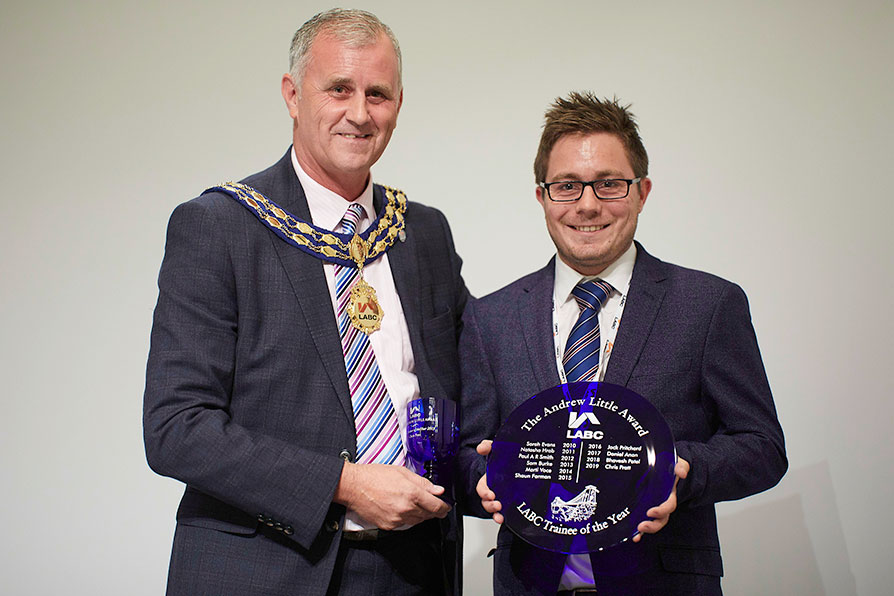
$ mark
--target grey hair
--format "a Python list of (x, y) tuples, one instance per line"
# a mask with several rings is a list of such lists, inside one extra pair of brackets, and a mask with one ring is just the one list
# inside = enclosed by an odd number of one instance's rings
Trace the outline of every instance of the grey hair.
[(300, 92), (301, 83), (310, 57), (310, 48), (317, 36), (324, 32), (353, 47), (362, 47), (375, 43), (381, 34), (385, 34), (391, 42), (396, 53), (398, 64), (398, 84), (402, 88), (402, 59), (399, 44), (392, 30), (371, 13), (363, 10), (334, 8), (317, 14), (307, 21), (296, 31), (291, 44), (289, 56), (290, 60), (289, 71), (296, 89)]

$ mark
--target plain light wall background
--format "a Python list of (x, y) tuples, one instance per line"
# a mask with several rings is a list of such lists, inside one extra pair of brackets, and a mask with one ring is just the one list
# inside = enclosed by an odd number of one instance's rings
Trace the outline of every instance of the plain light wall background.
[[(378, 180), (403, 188), (410, 198), (443, 209), (452, 225), (469, 288), (481, 296), (544, 264), (553, 252), (535, 197), (531, 168), (545, 108), (555, 97), (580, 88), (632, 102), (651, 159), (654, 188), (641, 219), (637, 239), (663, 260), (711, 271), (745, 287), (788, 446), (790, 470), (779, 486), (759, 496), (718, 507), (728, 594), (889, 595), (894, 576), (889, 506), (894, 498), (891, 357), (894, 243), (891, 239), (892, 76), (894, 15), (889, 1), (591, 2), (363, 2), (395, 30), (404, 51), (405, 103), (392, 144), (373, 172)], [(153, 475), (144, 462), (140, 417), (146, 355), (167, 218), (175, 205), (226, 179), (237, 179), (274, 163), (290, 143), (290, 122), (278, 90), (292, 33), (305, 19), (331, 5), (317, 2), (64, 2), (7, 0), (0, 9), (0, 75), (2, 203), (0, 226), (0, 358), (3, 414), (0, 418), (1, 585), (3, 594), (162, 594), (181, 484)], [(489, 594), (493, 523), (469, 519), (466, 558), (467, 594)]]

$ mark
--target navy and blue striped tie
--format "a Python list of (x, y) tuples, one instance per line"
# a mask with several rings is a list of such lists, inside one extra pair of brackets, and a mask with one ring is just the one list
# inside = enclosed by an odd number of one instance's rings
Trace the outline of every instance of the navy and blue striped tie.
[(580, 315), (568, 338), (563, 357), (563, 365), (568, 382), (596, 380), (600, 358), (600, 334), (598, 318), (598, 312), (614, 289), (609, 283), (602, 280), (582, 281), (572, 289), (572, 294), (575, 298), (581, 311)]

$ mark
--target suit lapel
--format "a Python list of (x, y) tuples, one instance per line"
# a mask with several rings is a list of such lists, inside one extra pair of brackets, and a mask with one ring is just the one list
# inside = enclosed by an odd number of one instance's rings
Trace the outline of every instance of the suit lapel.
[(530, 278), (530, 283), (525, 287), (518, 302), (516, 315), (524, 336), (530, 362), (538, 386), (545, 389), (557, 385), (560, 381), (556, 365), (553, 335), (553, 300), (555, 267), (553, 258), (547, 265)]
[(606, 372), (605, 381), (623, 386), (627, 385), (634, 367), (647, 342), (660, 306), (664, 298), (665, 292), (662, 282), (666, 278), (661, 262), (650, 255), (637, 242), (637, 257), (621, 322)]
[[(353, 413), (340, 337), (321, 260), (290, 245), (272, 233), (270, 237), (295, 294), (304, 319), (322, 363), (348, 419), (353, 421)], [(268, 187), (259, 190), (291, 214), (305, 221), (312, 221), (304, 192), (292, 167), (290, 153), (287, 153), (271, 170)]]

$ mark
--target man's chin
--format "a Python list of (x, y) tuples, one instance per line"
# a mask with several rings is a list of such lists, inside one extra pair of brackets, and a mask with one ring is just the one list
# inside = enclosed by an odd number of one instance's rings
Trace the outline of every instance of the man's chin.
[(608, 264), (604, 252), (578, 252), (567, 255), (562, 259), (576, 271), (584, 275), (598, 275)]
[(378, 160), (378, 156), (374, 157), (366, 153), (361, 154), (347, 154), (342, 156), (335, 163), (336, 168), (342, 172), (355, 175), (368, 173), (372, 165)]

